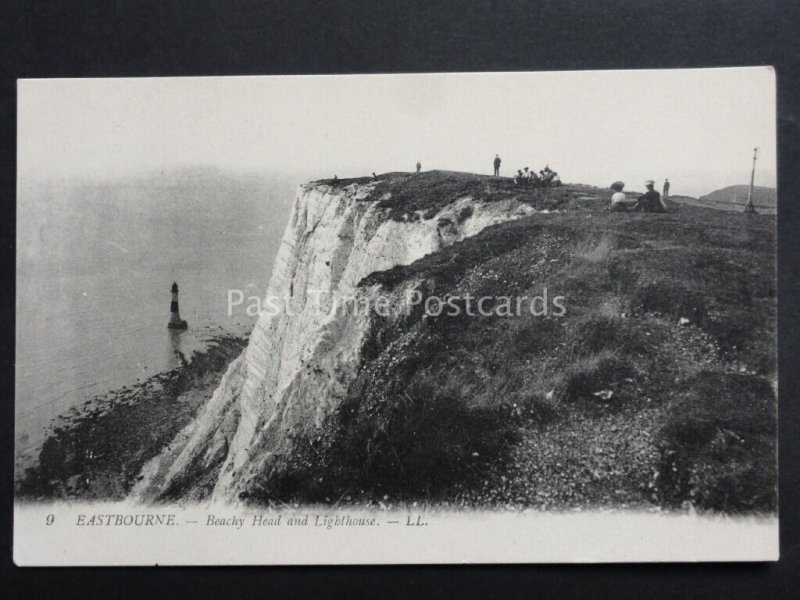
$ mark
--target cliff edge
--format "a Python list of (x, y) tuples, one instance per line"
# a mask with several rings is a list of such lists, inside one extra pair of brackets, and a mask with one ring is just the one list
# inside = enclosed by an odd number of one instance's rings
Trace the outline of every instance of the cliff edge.
[[(518, 188), (509, 179), (445, 172), (389, 174), (373, 179), (317, 181), (299, 188), (265, 298), (282, 300), (282, 309), (261, 314), (245, 351), (232, 363), (210, 401), (162, 455), (147, 465), (133, 494), (146, 502), (175, 499), (253, 502), (371, 502), (392, 500), (553, 507), (597, 505), (624, 506), (678, 506), (687, 501), (701, 508), (740, 511), (774, 511), (775, 427), (775, 340), (774, 218), (761, 215), (750, 218), (682, 205), (666, 215), (618, 214), (605, 211), (609, 193), (582, 185), (548, 189)], [(456, 316), (423, 310), (423, 300), (435, 297), (461, 309)], [(471, 318), (464, 302), (484, 296), (490, 315)], [(522, 297), (542, 305), (537, 309), (512, 310)]]
[(145, 480), (134, 493), (150, 499), (180, 496), (203, 497), (210, 492), (213, 499), (232, 500), (246, 493), (253, 478), (269, 469), (276, 457), (291, 451), (293, 437), (311, 433), (343, 399), (363, 362), (361, 353), (373, 316), (351, 309), (355, 301), (372, 293), (358, 284), (367, 275), (413, 262), (495, 224), (524, 216), (542, 207), (554, 207), (566, 202), (566, 193), (519, 193), (507, 179), (499, 185), (488, 177), (432, 171), (423, 175), (389, 174), (376, 179), (328, 180), (303, 185), (298, 191), (265, 297), (282, 309), (277, 315), (265, 310), (253, 330), (247, 349), (230, 367), (216, 393), (192, 425), (157, 463), (147, 467)]

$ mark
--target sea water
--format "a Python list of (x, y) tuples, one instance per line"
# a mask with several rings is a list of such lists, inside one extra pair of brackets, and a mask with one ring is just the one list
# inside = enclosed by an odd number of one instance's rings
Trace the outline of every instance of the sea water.
[[(256, 194), (239, 198), (237, 202), (259, 206), (238, 216), (212, 214), (217, 203), (194, 196), (193, 203), (212, 213), (204, 222), (191, 221), (184, 227), (167, 214), (168, 226), (162, 227), (156, 215), (132, 219), (126, 207), (95, 216), (86, 230), (86, 219), (63, 218), (57, 223), (52, 211), (39, 211), (34, 203), (41, 195), (26, 199), (20, 193), (18, 203), (18, 237), (22, 254), (17, 260), (15, 432), (17, 471), (30, 463), (55, 420), (75, 410), (94, 397), (124, 386), (131, 386), (161, 372), (176, 368), (220, 334), (244, 335), (251, 329), (256, 317), (246, 313), (247, 303), (228, 309), (228, 290), (241, 290), (245, 296), (263, 296), (290, 204), (285, 197), (267, 209), (268, 199)], [(173, 280), (179, 284), (181, 317), (189, 323), (186, 331), (167, 329)], [(156, 203), (143, 211), (159, 212)], [(106, 191), (117, 202), (118, 193)], [(58, 229), (77, 229), (66, 233)], [(174, 189), (166, 196), (175, 197)]]

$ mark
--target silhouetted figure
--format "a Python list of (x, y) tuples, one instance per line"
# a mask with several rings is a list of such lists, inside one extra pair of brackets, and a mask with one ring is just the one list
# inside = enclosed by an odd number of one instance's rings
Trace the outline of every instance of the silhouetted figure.
[(372, 172), (372, 178), (373, 180), (377, 179), (377, 174), (376, 176), (375, 172)]
[(499, 176), (500, 171), (501, 159), (497, 153), (496, 155), (493, 162), (494, 168), (494, 176)]
[(638, 198), (636, 203), (631, 210), (638, 212), (646, 212), (661, 213), (666, 212), (665, 206), (663, 205), (660, 194), (654, 190), (654, 181), (649, 180), (645, 183), (647, 190), (643, 195)]
[[(554, 185), (554, 180), (558, 174), (550, 168), (547, 164), (545, 168), (540, 171), (540, 176), (541, 184), (546, 187), (549, 186)], [(560, 185), (560, 181), (556, 185)]]
[(668, 179), (668, 178), (664, 180), (663, 189), (663, 198), (665, 199), (669, 198), (670, 183)]
[(417, 161), (416, 166), (416, 173), (418, 173), (418, 175), (421, 171), (421, 166), (422, 166), (420, 161)]

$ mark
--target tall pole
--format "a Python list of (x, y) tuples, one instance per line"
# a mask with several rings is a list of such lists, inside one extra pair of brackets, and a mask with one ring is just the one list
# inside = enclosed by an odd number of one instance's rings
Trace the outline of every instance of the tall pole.
[(747, 214), (752, 214), (756, 213), (753, 201), (754, 176), (757, 157), (757, 152), (758, 148), (754, 148), (753, 160), (749, 190), (748, 195), (748, 199), (743, 212)]

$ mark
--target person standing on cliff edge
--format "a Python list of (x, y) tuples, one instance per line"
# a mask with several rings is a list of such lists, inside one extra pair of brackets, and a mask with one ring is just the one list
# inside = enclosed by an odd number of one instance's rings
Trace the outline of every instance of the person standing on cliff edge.
[(495, 177), (499, 176), (501, 161), (501, 157), (500, 159), (499, 154), (496, 154), (493, 165), (494, 165), (494, 175)]
[(421, 162), (418, 160), (416, 164), (416, 173), (419, 174), (421, 170)]
[(668, 178), (664, 180), (663, 189), (663, 193), (662, 195), (664, 199), (665, 199), (669, 198), (669, 194), (670, 184)]

